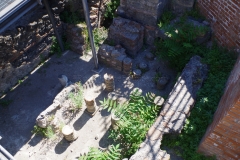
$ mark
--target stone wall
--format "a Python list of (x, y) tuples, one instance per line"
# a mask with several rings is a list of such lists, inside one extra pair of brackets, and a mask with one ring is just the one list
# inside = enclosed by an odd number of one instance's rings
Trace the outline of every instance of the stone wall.
[(98, 56), (99, 62), (114, 68), (115, 69), (122, 72), (127, 75), (132, 71), (132, 59), (128, 58), (125, 52), (125, 49), (120, 46), (122, 45), (110, 46), (106, 44), (104, 44), (99, 48), (98, 52)]
[(209, 21), (211, 22), (211, 26), (215, 36), (220, 45), (227, 47), (230, 49), (235, 49), (240, 52), (240, 5), (239, 0), (210, 0), (212, 1), (206, 0), (198, 0), (197, 3), (200, 10)]
[[(110, 2), (112, 0), (90, 0), (92, 1), (88, 1), (88, 5), (90, 13), (90, 21), (93, 27), (99, 27), (103, 22), (104, 18), (104, 14), (106, 6), (106, 4)], [(71, 0), (66, 3), (66, 7), (71, 11), (74, 12), (78, 12), (82, 19), (83, 17), (84, 19), (84, 12), (82, 2), (81, 0)]]
[[(46, 9), (42, 6), (39, 5), (31, 11), (30, 11), (8, 28), (8, 30), (0, 34), (0, 96), (18, 82), (18, 80), (24, 77), (36, 67), (47, 55), (46, 49), (49, 50), (49, 46), (52, 42), (53, 31), (52, 26), (48, 15)], [(51, 6), (55, 14), (55, 20), (60, 33), (62, 32), (62, 27), (61, 22), (59, 17), (59, 13), (64, 10), (64, 1), (55, 1), (51, 1)]]
[(118, 9), (118, 14), (123, 17), (126, 18), (137, 21), (138, 22), (143, 24), (144, 25), (149, 25), (154, 26), (156, 25), (158, 20), (166, 8), (170, 1), (168, 0), (150, 0), (152, 1), (141, 0), (135, 1), (137, 0), (120, 0), (120, 6)]
[(240, 85), (240, 57), (239, 57), (231, 74), (228, 80), (225, 90), (224, 94), (221, 99), (217, 109), (214, 115), (213, 122), (208, 128), (199, 146), (198, 151), (203, 153), (206, 155), (216, 155), (217, 159), (222, 160), (222, 159), (235, 160), (240, 159)]

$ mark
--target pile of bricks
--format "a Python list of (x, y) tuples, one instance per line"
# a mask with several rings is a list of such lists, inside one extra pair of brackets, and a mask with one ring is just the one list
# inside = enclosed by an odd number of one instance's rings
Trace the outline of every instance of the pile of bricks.
[(115, 44), (119, 44), (125, 48), (127, 53), (131, 56), (134, 57), (137, 55), (138, 51), (142, 48), (143, 44), (144, 31), (144, 27), (138, 23), (130, 20), (119, 17), (115, 18), (114, 18), (113, 22), (109, 29), (108, 38), (108, 39), (110, 42), (114, 42)]
[(106, 44), (104, 44), (99, 48), (98, 52), (98, 56), (99, 62), (112, 67), (117, 70), (122, 72), (126, 74), (128, 74), (131, 72), (132, 68), (132, 59), (128, 58), (125, 52), (125, 49), (118, 45), (114, 47), (115, 46), (110, 46)]

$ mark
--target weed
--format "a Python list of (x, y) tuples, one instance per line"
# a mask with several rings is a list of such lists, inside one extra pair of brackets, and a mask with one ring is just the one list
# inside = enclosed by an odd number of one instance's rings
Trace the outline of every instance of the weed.
[(159, 79), (160, 77), (161, 79), (161, 73), (157, 72), (159, 73), (156, 73), (153, 79), (154, 83), (157, 84), (157, 82)]
[(129, 157), (134, 153), (135, 153), (144, 139), (147, 131), (153, 123), (156, 117), (158, 112), (158, 108), (156, 106), (153, 102), (153, 97), (152, 99), (149, 93), (145, 96), (141, 96), (136, 94), (132, 94), (129, 103), (127, 104), (126, 111), (120, 119), (118, 125), (120, 126), (115, 128), (110, 131), (110, 136), (109, 136), (115, 143), (120, 144), (121, 144), (122, 151), (121, 152), (122, 156), (121, 158), (125, 157)]
[(103, 42), (107, 39), (108, 33), (107, 29), (104, 27), (100, 28), (97, 28), (93, 30), (94, 41), (95, 43), (96, 49), (97, 51), (102, 43), (103, 45)]
[(69, 96), (69, 98), (73, 104), (75, 108), (75, 109), (79, 109), (82, 108), (83, 98), (83, 89), (81, 84), (80, 82), (76, 85), (78, 85), (76, 92), (72, 93), (74, 92), (69, 93), (68, 98)]
[(181, 71), (185, 65), (193, 55), (200, 54), (200, 55), (204, 54), (205, 50), (204, 48), (195, 42), (196, 38), (205, 34), (208, 30), (208, 28), (206, 27), (201, 26), (197, 27), (190, 23), (185, 22), (185, 17), (182, 17), (180, 21), (175, 23), (176, 24), (172, 25), (159, 24), (164, 31), (168, 38), (164, 40), (160, 39), (161, 40), (156, 41), (155, 45), (157, 49), (156, 54), (158, 56), (165, 59), (169, 60), (171, 66), (175, 68), (179, 71)]
[(52, 127), (50, 126), (49, 126), (46, 128), (42, 128), (36, 125), (35, 125), (33, 130), (30, 132), (41, 135), (47, 138), (54, 138), (55, 137), (55, 133)]
[(104, 14), (104, 17), (109, 19), (113, 19), (115, 16), (115, 12), (117, 8), (120, 4), (120, 0), (111, 0), (108, 4), (107, 2), (106, 9), (106, 10)]
[(105, 99), (105, 97), (103, 101), (100, 101), (101, 106), (103, 106), (103, 109), (108, 109), (108, 112), (112, 111), (111, 112), (116, 116), (119, 118), (121, 118), (127, 110), (128, 105), (127, 104), (127, 103), (122, 104), (118, 104), (117, 102), (110, 99)]
[(105, 151), (101, 151), (97, 148), (90, 148), (90, 150), (87, 155), (79, 157), (79, 160), (119, 160), (121, 156), (120, 152), (121, 150), (119, 149), (120, 145), (119, 144), (115, 146), (113, 145), (112, 145)]
[(52, 36), (52, 44), (50, 50), (50, 54), (52, 55), (56, 53), (58, 57), (60, 57), (62, 53), (61, 49), (59, 45), (55, 36)]

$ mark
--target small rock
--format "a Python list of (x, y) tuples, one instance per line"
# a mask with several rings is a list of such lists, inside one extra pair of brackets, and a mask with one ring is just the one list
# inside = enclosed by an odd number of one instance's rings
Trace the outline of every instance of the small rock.
[(162, 90), (164, 89), (167, 84), (169, 80), (169, 78), (167, 77), (160, 77), (158, 81), (157, 82), (157, 89)]
[(139, 65), (139, 67), (142, 72), (146, 72), (148, 69), (148, 64), (147, 64), (143, 62), (142, 61)]
[(207, 21), (205, 19), (202, 23), (207, 26), (209, 26), (211, 24)]
[(98, 140), (99, 136), (98, 134), (95, 138), (95, 140)]
[(145, 56), (146, 59), (150, 60), (154, 60), (154, 56), (151, 52), (147, 52)]
[(133, 69), (133, 78), (135, 79), (139, 79), (141, 77), (142, 73), (143, 72), (139, 69), (135, 69), (134, 71)]

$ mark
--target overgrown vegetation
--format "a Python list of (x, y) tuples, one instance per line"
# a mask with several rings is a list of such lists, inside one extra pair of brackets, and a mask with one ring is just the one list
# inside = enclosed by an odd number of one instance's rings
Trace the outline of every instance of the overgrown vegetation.
[(78, 12), (71, 12), (66, 10), (60, 13), (60, 17), (61, 21), (62, 21), (66, 23), (73, 24), (77, 24), (82, 23), (86, 20), (84, 20), (84, 16), (83, 16)]
[(105, 151), (100, 151), (99, 149), (95, 148), (90, 148), (90, 150), (87, 155), (83, 156), (80, 157), (79, 160), (119, 160), (121, 156), (120, 152), (121, 150), (119, 149), (119, 145), (114, 146), (113, 144), (112, 146), (111, 146)]
[(111, 1), (107, 3), (106, 8), (104, 15), (105, 18), (112, 19), (115, 17), (115, 12), (117, 8), (120, 4), (120, 0), (109, 0)]
[(159, 108), (153, 103), (154, 99), (151, 94), (147, 94), (146, 96), (139, 96), (136, 92), (135, 94), (131, 94), (129, 103), (127, 108), (119, 123), (118, 122), (119, 127), (117, 127), (111, 130), (110, 133), (109, 137), (117, 144), (121, 144), (122, 151), (121, 152), (122, 156), (124, 156), (120, 158), (129, 157), (135, 153), (145, 138), (146, 133), (153, 123), (157, 115)]
[[(92, 149), (87, 156), (89, 159), (98, 159), (103, 160), (107, 159), (112, 160), (117, 160), (128, 157), (135, 153), (145, 138), (146, 133), (150, 127), (153, 123), (157, 115), (159, 108), (153, 103), (154, 99), (153, 95), (149, 93), (145, 96), (141, 96), (138, 91), (131, 94), (129, 102), (123, 105), (119, 105), (114, 102), (110, 100), (106, 100), (101, 102), (104, 108), (108, 108), (109, 111), (113, 110), (114, 113), (118, 109), (120, 121), (117, 121), (117, 127), (113, 127), (110, 131), (109, 138), (113, 140), (114, 144), (120, 144), (114, 148), (118, 148), (110, 152), (115, 156), (106, 155), (106, 153), (98, 150), (99, 149)], [(120, 108), (123, 107), (123, 109)]]
[[(200, 160), (215, 159), (211, 157), (206, 157), (196, 152), (200, 141), (204, 134), (208, 126), (211, 122), (214, 114), (224, 90), (225, 84), (229, 74), (233, 66), (235, 60), (233, 56), (225, 50), (219, 48), (216, 44), (209, 48), (203, 46), (195, 43), (195, 38), (208, 30), (201, 28), (185, 23), (185, 17), (182, 17), (179, 23), (174, 24), (176, 25), (169, 26), (170, 20), (166, 20), (160, 23), (160, 27), (164, 28), (167, 33), (168, 38), (165, 40), (161, 40), (156, 42), (157, 50), (158, 50), (157, 55), (159, 55), (163, 58), (167, 59), (174, 67), (180, 71), (193, 55), (198, 55), (202, 57), (202, 61), (207, 64), (209, 68), (208, 77), (205, 81), (203, 86), (198, 93), (197, 99), (194, 108), (192, 109), (190, 117), (187, 119), (186, 123), (182, 132), (179, 136), (172, 136), (166, 135), (163, 139), (163, 145), (173, 148), (186, 160)], [(172, 16), (167, 15), (168, 18)]]
[[(50, 53), (51, 55), (56, 54), (60, 57), (62, 54), (62, 52), (59, 44), (55, 36), (52, 36), (52, 44), (50, 49)], [(64, 37), (63, 35), (62, 40), (64, 47), (65, 51), (66, 50), (70, 49), (70, 45), (68, 44), (65, 35)]]
[(181, 71), (185, 65), (193, 55), (201, 54), (199, 55), (201, 55), (205, 53), (205, 51), (203, 47), (196, 42), (196, 38), (200, 36), (204, 36), (207, 31), (208, 33), (208, 27), (202, 26), (196, 26), (186, 21), (187, 16), (182, 16), (179, 21), (176, 22), (172, 24), (170, 24), (170, 22), (174, 17), (170, 12), (166, 12), (162, 17), (161, 22), (160, 20), (159, 27), (166, 32), (165, 33), (165, 34), (167, 38), (165, 40), (161, 39), (157, 41), (156, 41), (155, 45), (157, 49), (156, 54), (157, 55), (161, 58), (166, 58), (164, 59), (170, 60), (169, 61), (173, 68), (178, 69), (176, 70)]
[(83, 88), (81, 83), (79, 82), (78, 82), (76, 91), (74, 92), (69, 93), (68, 97), (71, 101), (73, 104), (74, 109), (80, 109), (82, 108), (83, 98)]
[(95, 43), (96, 50), (98, 50), (101, 45), (106, 40), (108, 35), (108, 30), (104, 27), (100, 27), (102, 28), (97, 28), (93, 30), (94, 41)]

